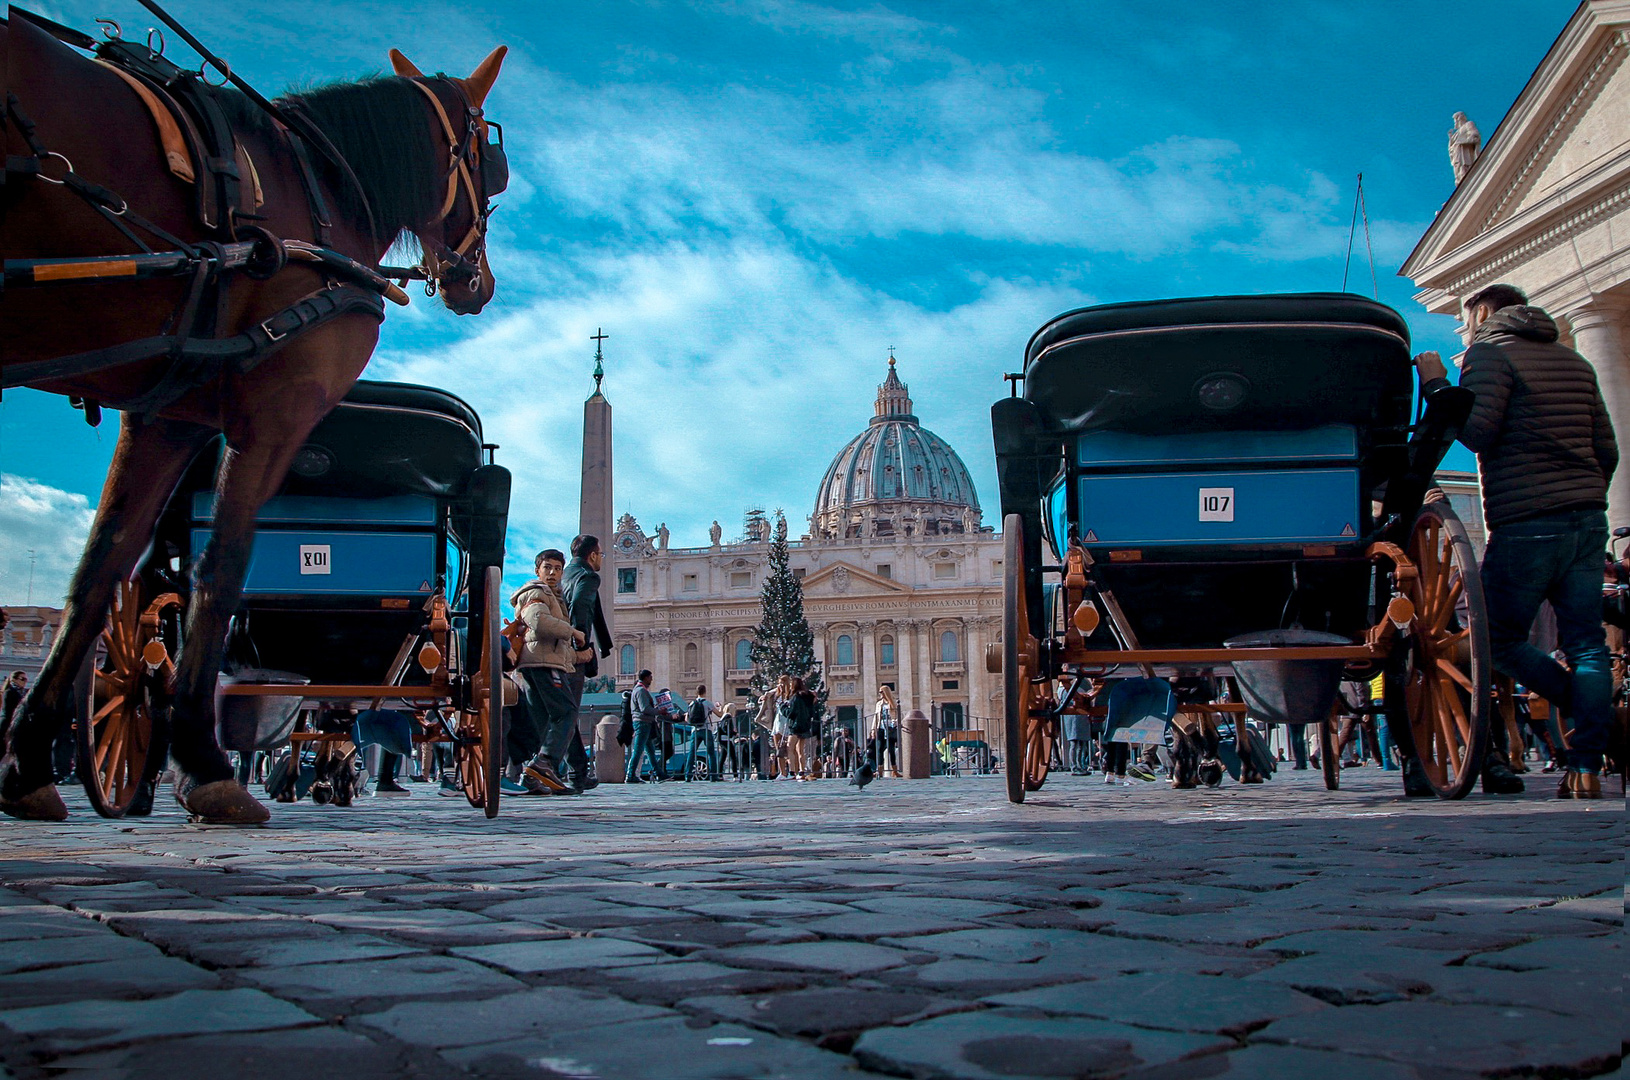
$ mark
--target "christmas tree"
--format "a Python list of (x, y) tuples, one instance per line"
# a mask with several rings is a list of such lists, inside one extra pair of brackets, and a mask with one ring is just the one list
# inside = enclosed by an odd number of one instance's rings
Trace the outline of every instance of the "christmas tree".
[(755, 702), (785, 674), (802, 678), (807, 689), (817, 694), (817, 709), (823, 711), (827, 698), (820, 665), (815, 658), (812, 633), (804, 613), (801, 584), (789, 566), (786, 520), (782, 512), (777, 511), (773, 537), (769, 551), (769, 572), (764, 581), (761, 595), (763, 614), (750, 647), (750, 655), (755, 671), (751, 684), (752, 697)]

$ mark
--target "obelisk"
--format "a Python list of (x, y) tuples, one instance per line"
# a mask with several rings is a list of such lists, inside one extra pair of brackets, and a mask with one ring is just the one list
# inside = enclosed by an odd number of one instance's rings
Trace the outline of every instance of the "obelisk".
[[(579, 532), (599, 537), (604, 560), (601, 572), (601, 605), (607, 625), (614, 632), (615, 573), (612, 543), (613, 525), (613, 462), (612, 409), (602, 390), (603, 370), (603, 341), (609, 337), (597, 328), (594, 375), (594, 390), (585, 402), (584, 419)], [(602, 665), (601, 674), (609, 674), (617, 671), (613, 665)]]

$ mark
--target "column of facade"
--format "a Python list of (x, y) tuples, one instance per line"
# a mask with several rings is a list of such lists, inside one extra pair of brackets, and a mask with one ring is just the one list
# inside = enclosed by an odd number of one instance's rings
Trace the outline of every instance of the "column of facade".
[(727, 693), (725, 667), (724, 630), (717, 628), (711, 628), (705, 631), (709, 651), (707, 683), (708, 690), (712, 700), (718, 704), (731, 700)]
[(879, 657), (877, 645), (876, 622), (861, 622), (859, 628), (861, 649), (859, 659), (861, 675), (860, 686), (861, 711), (869, 711), (875, 702), (878, 689), (878, 671)]
[(909, 709), (915, 693), (914, 680), (911, 622), (907, 620), (897, 620), (894, 625), (895, 636), (896, 676), (896, 700), (903, 709)]
[(826, 650), (828, 627), (824, 625), (815, 625), (811, 624), (813, 653), (816, 663), (820, 665), (824, 679), (826, 666)]
[[(1596, 371), (1603, 398), (1623, 455), (1630, 451), (1630, 356), (1627, 357), (1625, 323), (1630, 304), (1599, 296), (1587, 306), (1568, 313), (1567, 320), (1572, 331), (1575, 349), (1591, 362)], [(1609, 485), (1609, 529), (1630, 524), (1630, 469), (1620, 467)]]
[(966, 678), (964, 683), (968, 697), (967, 713), (969, 717), (984, 715), (983, 700), (985, 674), (984, 667), (984, 638), (986, 618), (975, 616), (965, 620), (966, 635), (965, 640), (965, 662)]
[(936, 696), (937, 684), (932, 668), (933, 656), (930, 645), (933, 634), (932, 622), (923, 620), (914, 620), (913, 626), (916, 643), (916, 669), (918, 673), (919, 688), (913, 707), (921, 710), (932, 718), (932, 706)]
[(649, 639), (652, 643), (650, 669), (653, 673), (653, 688), (671, 687), (672, 670), (671, 657), (673, 641), (672, 631), (664, 629), (657, 629), (650, 632)]

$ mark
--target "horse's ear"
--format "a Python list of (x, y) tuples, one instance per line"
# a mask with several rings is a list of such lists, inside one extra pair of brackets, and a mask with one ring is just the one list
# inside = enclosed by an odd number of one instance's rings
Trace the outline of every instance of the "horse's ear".
[(395, 75), (406, 77), (423, 77), (423, 73), (397, 49), (391, 48), (388, 53)]
[(477, 107), (481, 106), (499, 74), (499, 70), (507, 53), (507, 46), (500, 45), (485, 58), (465, 81), (466, 88), (473, 106)]

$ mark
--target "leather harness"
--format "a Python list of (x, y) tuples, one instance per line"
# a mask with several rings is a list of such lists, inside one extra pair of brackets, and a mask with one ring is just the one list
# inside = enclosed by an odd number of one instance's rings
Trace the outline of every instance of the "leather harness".
[[(77, 175), (68, 159), (46, 148), (15, 94), (7, 94), (0, 122), (15, 127), (30, 153), (6, 158), (2, 182), (14, 177), (66, 186), (120, 231), (140, 254), (63, 259), (5, 259), (0, 289), (72, 280), (190, 278), (167, 333), (72, 355), (6, 366), (0, 373), (0, 389), (74, 377), (168, 355), (170, 363), (154, 385), (117, 408), (150, 417), (188, 392), (231, 371), (244, 374), (290, 340), (345, 315), (363, 313), (383, 322), (386, 297), (406, 305), (406, 293), (388, 278), (424, 277), (431, 294), (444, 274), (479, 282), (481, 246), (494, 179), (508, 180), (502, 147), (476, 138), (480, 112), (452, 81), (466, 108), (465, 135), (460, 140), (439, 98), (422, 79), (411, 80), (431, 101), (450, 145), (451, 161), (442, 219), (452, 211), (461, 185), (470, 195), (473, 223), (459, 246), (426, 253), (424, 268), (387, 267), (379, 271), (328, 247), (332, 219), (311, 160), (313, 149), (362, 191), (350, 166), (294, 100), (267, 103), (250, 89), (248, 96), (272, 114), (274, 128), (287, 142), (298, 165), (317, 243), (280, 239), (257, 224), (263, 199), (252, 159), (236, 138), (224, 109), (200, 73), (179, 68), (151, 47), (123, 41), (115, 24), (104, 42), (15, 7), (10, 10), (72, 46), (90, 50), (136, 93), (152, 116), (168, 170), (196, 187), (196, 217), (221, 240), (187, 243), (135, 212), (114, 192)], [(291, 258), (323, 273), (326, 284), (238, 334), (215, 335), (232, 272), (263, 281), (282, 271)], [(70, 399), (93, 425), (100, 421), (100, 403)], [(155, 252), (144, 235), (174, 250)], [(483, 186), (477, 186), (472, 164), (483, 172)], [(246, 174), (251, 203), (243, 210)], [(369, 233), (377, 232), (369, 208)]]

